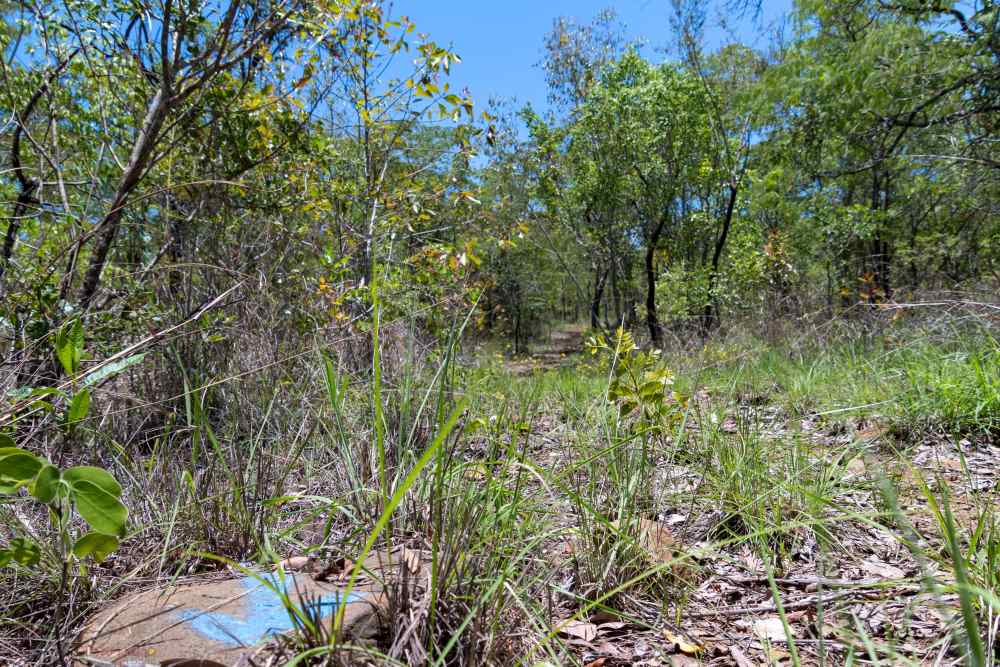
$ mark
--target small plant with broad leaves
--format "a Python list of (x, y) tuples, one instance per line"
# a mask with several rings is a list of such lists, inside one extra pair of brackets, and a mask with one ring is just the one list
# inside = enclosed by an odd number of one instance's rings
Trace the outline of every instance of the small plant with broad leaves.
[[(15, 446), (8, 436), (0, 435), (0, 494), (5, 497), (0, 502), (15, 502), (21, 489), (26, 488), (30, 497), (46, 506), (58, 535), (54, 554), (64, 562), (73, 557), (80, 560), (90, 557), (100, 562), (116, 549), (125, 531), (128, 511), (121, 501), (121, 487), (111, 474), (102, 469), (88, 466), (78, 466), (61, 470), (43, 458)], [(41, 545), (25, 537), (19, 537), (0, 547), (0, 567), (15, 562), (28, 567), (38, 565), (42, 552)], [(77, 536), (71, 528), (74, 511), (89, 525), (89, 531)]]
[(663, 433), (668, 426), (675, 424), (680, 417), (680, 409), (685, 404), (682, 396), (670, 390), (674, 382), (674, 374), (661, 359), (659, 350), (641, 351), (635, 342), (633, 336), (622, 328), (618, 328), (610, 340), (600, 333), (588, 339), (587, 348), (592, 355), (602, 355), (610, 365), (610, 380), (608, 388), (608, 400), (618, 405), (623, 417), (635, 415), (643, 429), (656, 434)]
[[(30, 498), (46, 506), (58, 536), (51, 552), (62, 564), (74, 557), (80, 560), (92, 558), (99, 563), (116, 549), (124, 532), (128, 513), (121, 501), (121, 487), (110, 473), (98, 467), (78, 466), (61, 470), (45, 459), (17, 446), (9, 436), (0, 434), (0, 502), (21, 501), (20, 490), (26, 488)], [(140, 361), (141, 354), (117, 362), (104, 364), (81, 377), (80, 368), (84, 350), (84, 336), (81, 320), (75, 319), (63, 326), (55, 335), (55, 355), (70, 381), (71, 392), (49, 387), (21, 390), (23, 398), (34, 399), (28, 406), (54, 412), (53, 398), (64, 398), (66, 407), (61, 419), (61, 427), (68, 436), (72, 436), (89, 411), (92, 387), (99, 382)], [(14, 562), (26, 566), (38, 565), (42, 555), (42, 546), (27, 537), (19, 537), (0, 547), (0, 567)], [(89, 525), (89, 530), (81, 535), (74, 534), (72, 519), (75, 512)]]

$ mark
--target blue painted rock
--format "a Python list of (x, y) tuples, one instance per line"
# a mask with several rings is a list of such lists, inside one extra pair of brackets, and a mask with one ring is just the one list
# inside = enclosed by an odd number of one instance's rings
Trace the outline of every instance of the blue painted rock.
[[(137, 665), (158, 665), (181, 659), (212, 661), (228, 666), (247, 664), (249, 657), (272, 636), (292, 630), (294, 626), (283, 599), (285, 595), (300, 608), (309, 607), (314, 613), (310, 615), (332, 622), (335, 614), (344, 606), (343, 636), (354, 640), (376, 636), (384, 619), (386, 598), (377, 572), (365, 577), (351, 592), (344, 592), (344, 581), (318, 582), (309, 574), (268, 574), (216, 581), (185, 584), (139, 593), (100, 612), (89, 622), (81, 636), (77, 664), (126, 666)], [(385, 572), (379, 557), (374, 557), (373, 566)]]

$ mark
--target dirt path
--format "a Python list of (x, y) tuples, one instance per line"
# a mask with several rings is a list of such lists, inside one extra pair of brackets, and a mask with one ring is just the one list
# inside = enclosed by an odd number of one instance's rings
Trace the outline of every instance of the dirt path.
[(522, 376), (529, 375), (535, 372), (555, 369), (574, 364), (576, 356), (583, 352), (584, 338), (587, 328), (584, 324), (562, 324), (550, 331), (547, 340), (535, 343), (529, 354), (506, 360), (504, 365), (507, 370), (515, 375)]

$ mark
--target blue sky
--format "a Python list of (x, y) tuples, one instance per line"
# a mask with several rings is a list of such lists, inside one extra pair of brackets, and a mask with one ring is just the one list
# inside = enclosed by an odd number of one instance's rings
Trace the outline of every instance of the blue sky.
[[(626, 25), (631, 37), (645, 39), (652, 47), (670, 44), (670, 0), (509, 0), (497, 2), (486, 0), (396, 0), (396, 13), (409, 16), (415, 23), (419, 32), (424, 32), (443, 45), (450, 44), (464, 61), (453, 70), (452, 85), (469, 88), (480, 109), (491, 96), (516, 97), (520, 103), (530, 102), (538, 109), (547, 108), (544, 75), (538, 67), (544, 37), (557, 16), (570, 16), (586, 23), (603, 8), (613, 7)], [(788, 11), (792, 0), (764, 0), (761, 22), (756, 23), (750, 18), (731, 21), (739, 39), (751, 45), (765, 46), (764, 27)], [(706, 36), (710, 45), (716, 46), (727, 41), (726, 32), (718, 27), (719, 5), (709, 10), (709, 24)], [(662, 58), (650, 47), (646, 52), (650, 58)]]

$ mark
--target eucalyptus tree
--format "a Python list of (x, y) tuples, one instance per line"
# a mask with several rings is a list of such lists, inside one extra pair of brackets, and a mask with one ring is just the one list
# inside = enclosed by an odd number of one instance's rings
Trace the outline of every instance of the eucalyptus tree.
[[(527, 125), (536, 173), (533, 196), (546, 222), (562, 231), (561, 236), (572, 240), (577, 249), (586, 259), (590, 276), (588, 282), (590, 324), (593, 329), (611, 325), (606, 316), (602, 321), (601, 310), (608, 279), (616, 262), (615, 247), (620, 247), (621, 228), (617, 227), (617, 212), (621, 208), (618, 186), (620, 180), (609, 163), (603, 171), (598, 167), (599, 153), (599, 137), (585, 138), (579, 125), (561, 125), (542, 119), (529, 107), (522, 112), (522, 117)], [(578, 286), (582, 281), (574, 278), (573, 282)]]
[[(817, 202), (836, 202), (818, 217), (839, 231), (832, 247), (838, 252), (842, 285), (860, 277), (872, 284), (867, 296), (873, 301), (892, 297), (894, 287), (893, 270), (897, 244), (902, 232), (899, 211), (900, 192), (920, 168), (921, 154), (951, 140), (894, 120), (911, 115), (927, 90), (940, 89), (956, 66), (956, 44), (951, 40), (941, 40), (915, 23), (897, 20), (873, 2), (831, 4), (805, 1), (797, 3), (798, 39), (783, 53), (783, 62), (769, 71), (765, 87), (786, 131), (794, 136), (804, 158), (799, 165)], [(962, 95), (954, 90), (938, 100), (938, 110), (955, 109)]]
[(651, 340), (658, 345), (662, 340), (662, 330), (657, 313), (656, 288), (658, 272), (656, 261), (664, 235), (676, 234), (678, 221), (684, 208), (682, 198), (701, 173), (710, 140), (710, 125), (706, 122), (708, 97), (696, 78), (673, 65), (655, 66), (631, 50), (609, 68), (582, 108), (572, 131), (574, 142), (588, 151), (587, 169), (576, 182), (578, 188), (615, 197), (627, 244), (640, 243), (644, 260), (645, 282), (645, 319)]
[(728, 45), (708, 57), (704, 56), (699, 45), (689, 37), (685, 41), (687, 48), (687, 67), (699, 79), (706, 99), (705, 114), (709, 127), (709, 145), (699, 181), (701, 208), (717, 225), (707, 248), (710, 252), (706, 284), (707, 300), (701, 314), (702, 333), (707, 333), (718, 325), (720, 317), (718, 286), (723, 255), (726, 249), (749, 177), (753, 145), (752, 137), (755, 127), (753, 93), (766, 66), (760, 55), (748, 48), (737, 44)]
[[(297, 1), (163, 2), (16, 4), (7, 15), (17, 28), (3, 40), (4, 57), (0, 75), (0, 101), (14, 120), (7, 126), (10, 199), (2, 250), (3, 322), (23, 351), (45, 340), (45, 333), (65, 319), (82, 313), (106, 326), (122, 322), (96, 315), (111, 308), (139, 309), (124, 298), (130, 286), (149, 280), (151, 267), (169, 252), (174, 204), (215, 179), (230, 183), (274, 153), (264, 149), (226, 175), (199, 172), (200, 158), (226, 150), (234, 135), (221, 130), (221, 118), (251, 115), (287, 103), (279, 76), (281, 53), (308, 4)], [(44, 362), (45, 354), (32, 352), (34, 369), (59, 373), (58, 367)]]

